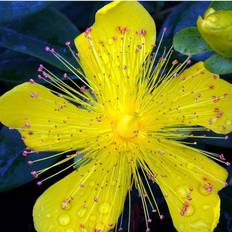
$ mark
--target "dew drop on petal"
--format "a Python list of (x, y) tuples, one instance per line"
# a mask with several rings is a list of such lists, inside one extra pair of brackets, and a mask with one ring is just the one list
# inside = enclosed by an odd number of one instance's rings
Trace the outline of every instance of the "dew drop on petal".
[(81, 228), (81, 232), (87, 232), (89, 231), (85, 228)]
[(194, 170), (195, 167), (194, 164), (190, 163), (187, 164), (187, 169), (192, 170)]
[(111, 185), (114, 186), (115, 186), (117, 182), (114, 180), (112, 182), (111, 180)]
[(109, 212), (110, 208), (110, 207), (109, 203), (102, 203), (99, 208), (100, 213), (105, 214), (107, 214)]
[(83, 217), (85, 214), (87, 210), (85, 208), (81, 208), (78, 212), (77, 214), (79, 217)]
[(198, 220), (190, 224), (190, 228), (194, 230), (192, 231), (211, 231), (210, 225), (205, 222), (206, 221), (200, 220)]
[(69, 215), (65, 214), (63, 214), (59, 216), (58, 219), (59, 224), (64, 226), (69, 224), (70, 223), (70, 219)]
[(193, 206), (191, 205), (190, 204), (184, 215), (187, 216), (192, 216), (194, 214), (195, 210)]
[(105, 64), (109, 62), (109, 58), (107, 54), (105, 53), (102, 54), (102, 59)]
[(181, 186), (177, 188), (178, 195), (181, 197), (186, 197), (186, 195), (187, 195), (189, 191), (187, 186)]
[(178, 228), (180, 232), (184, 232), (185, 227), (182, 223), (182, 226), (181, 224), (179, 228)]
[(90, 221), (95, 222), (97, 218), (95, 215), (93, 215), (90, 217)]
[(231, 120), (227, 120), (226, 123), (229, 127), (232, 123), (232, 121)]
[(206, 204), (202, 206), (203, 210), (207, 210), (211, 208), (211, 206), (207, 204)]
[(70, 228), (68, 228), (64, 231), (67, 232), (75, 232), (74, 229)]
[(112, 45), (113, 43), (113, 39), (109, 39), (108, 42), (109, 45)]
[(95, 186), (95, 182), (93, 181), (92, 180), (89, 184), (90, 187), (94, 187)]

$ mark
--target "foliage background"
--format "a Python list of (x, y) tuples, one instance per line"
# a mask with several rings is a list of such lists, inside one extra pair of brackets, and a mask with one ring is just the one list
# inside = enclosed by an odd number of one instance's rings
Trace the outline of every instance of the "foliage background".
[[(67, 39), (71, 41), (81, 32), (93, 23), (95, 12), (107, 2), (46, 2), (42, 1), (30, 2), (16, 2), (0, 2), (0, 95), (9, 90), (16, 85), (24, 82), (31, 78), (36, 79), (38, 66), (41, 62), (46, 64), (55, 72), (60, 74), (65, 71), (64, 67), (59, 64), (54, 58), (50, 56), (43, 50), (46, 45), (54, 47), (68, 59), (73, 62), (66, 50), (64, 44)], [(21, 156), (24, 146), (19, 137), (17, 132), (0, 125), (0, 201), (1, 211), (0, 230), (4, 232), (33, 232), (32, 208), (35, 201), (44, 190), (68, 173), (65, 173), (49, 181), (40, 187), (37, 187), (30, 174), (31, 169), (27, 164), (26, 160)], [(196, 18), (206, 10), (210, 2), (141, 2), (155, 19), (158, 32), (162, 31), (162, 27), (167, 27), (168, 31), (166, 35), (164, 45), (171, 46), (174, 35), (185, 27), (196, 26)], [(232, 193), (231, 186), (230, 186), (221, 191), (222, 207), (220, 222), (216, 230), (218, 232), (232, 232)], [(154, 185), (154, 190), (157, 196), (161, 210), (165, 213), (166, 219), (161, 222), (155, 214), (152, 221), (151, 231), (164, 231), (175, 232), (166, 204), (163, 199), (158, 188)], [(232, 139), (228, 141), (206, 140), (199, 142), (199, 146), (204, 149), (215, 152), (224, 153), (228, 160), (231, 161), (231, 155)], [(133, 195), (132, 220), (131, 231), (136, 232), (145, 231), (145, 224), (143, 220), (143, 213), (141, 203), (134, 190)], [(210, 56), (211, 52), (205, 52), (193, 57), (193, 60), (203, 60)], [(231, 82), (232, 78), (231, 73), (222, 77)], [(175, 54), (180, 60), (184, 57), (180, 54)], [(42, 166), (48, 165), (48, 163), (43, 163)]]

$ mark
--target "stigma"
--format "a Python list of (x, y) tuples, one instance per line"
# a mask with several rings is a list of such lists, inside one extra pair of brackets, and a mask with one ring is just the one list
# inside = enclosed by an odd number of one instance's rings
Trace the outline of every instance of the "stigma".
[(114, 130), (117, 135), (124, 139), (129, 139), (133, 138), (137, 136), (139, 132), (139, 123), (138, 116), (134, 114), (135, 115), (130, 115), (126, 114), (119, 117), (119, 118), (115, 125), (115, 126)]

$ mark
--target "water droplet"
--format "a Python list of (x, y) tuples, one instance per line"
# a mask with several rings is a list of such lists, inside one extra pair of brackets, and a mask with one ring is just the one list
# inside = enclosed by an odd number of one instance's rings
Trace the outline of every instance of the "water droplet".
[(231, 120), (227, 120), (226, 123), (228, 126), (232, 124), (232, 121)]
[(195, 165), (191, 163), (187, 163), (186, 167), (187, 166), (186, 168), (190, 170), (194, 170), (195, 169)]
[(83, 228), (82, 227), (81, 232), (88, 232), (87, 229)]
[(186, 211), (184, 215), (187, 216), (192, 216), (193, 215), (195, 211), (193, 206), (191, 205), (190, 204)]
[(117, 182), (114, 180), (112, 182), (111, 180), (111, 185), (114, 186), (115, 186)]
[(109, 39), (108, 42), (109, 45), (112, 45), (113, 43), (113, 39)]
[(180, 197), (185, 198), (187, 195), (189, 191), (189, 190), (188, 186), (181, 186), (177, 188), (177, 192)]
[[(81, 197), (85, 196), (86, 192), (87, 191), (83, 191), (84, 190), (80, 188), (77, 194), (78, 194), (79, 197)], [(85, 190), (88, 188), (86, 187), (85, 187)]]
[(63, 214), (59, 216), (58, 220), (60, 224), (64, 226), (69, 224), (70, 223), (70, 219), (69, 215), (65, 214)]
[(210, 229), (211, 226), (204, 221), (202, 220), (198, 220), (194, 222), (189, 225), (191, 229), (195, 229), (192, 231), (197, 231), (201, 232), (202, 230), (202, 232), (205, 231), (211, 231), (211, 227)]
[(91, 221), (96, 221), (96, 216), (94, 215), (93, 214), (90, 218)]
[(70, 228), (69, 228), (64, 231), (66, 232), (75, 232), (74, 229)]
[(203, 205), (202, 209), (203, 207), (203, 210), (207, 210), (211, 208), (211, 206), (207, 204)]
[(102, 54), (102, 59), (104, 63), (108, 63), (109, 59), (108, 55), (105, 53)]
[(100, 205), (99, 209), (100, 213), (105, 214), (107, 214), (109, 212), (110, 208), (110, 204), (108, 203), (104, 203)]
[(78, 216), (81, 217), (83, 217), (85, 214), (87, 210), (85, 208), (81, 208), (78, 212)]
[(179, 228), (177, 228), (180, 232), (184, 232), (185, 227), (182, 223), (180, 226), (179, 224)]
[(95, 182), (93, 181), (92, 180), (89, 184), (90, 187), (94, 187), (95, 186)]

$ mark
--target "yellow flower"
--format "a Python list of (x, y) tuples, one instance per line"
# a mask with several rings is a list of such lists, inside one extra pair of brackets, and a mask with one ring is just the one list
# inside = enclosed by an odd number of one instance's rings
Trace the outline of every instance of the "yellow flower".
[(197, 26), (199, 31), (201, 35), (210, 47), (216, 52), (225, 57), (232, 57), (232, 10), (222, 10), (216, 11), (212, 8), (210, 8), (205, 12), (204, 19), (203, 19), (199, 15), (199, 17), (197, 21)]
[[(202, 61), (185, 70), (189, 62), (180, 63), (173, 61), (169, 72), (164, 72), (172, 53), (171, 48), (157, 61), (157, 53), (152, 53), (156, 37), (155, 23), (145, 9), (138, 2), (112, 2), (97, 11), (95, 24), (74, 40), (79, 52), (77, 59), (85, 73), (75, 68), (52, 49), (46, 48), (70, 69), (83, 83), (85, 87), (80, 88), (65, 74), (71, 85), (66, 84), (44, 67), (38, 67), (42, 78), (53, 86), (52, 91), (32, 81), (15, 87), (0, 98), (0, 121), (7, 126), (18, 129), (28, 149), (24, 154), (37, 155), (36, 151), (57, 151), (56, 156), (69, 152), (67, 157), (50, 167), (32, 172), (35, 177), (39, 176), (44, 172), (74, 159), (74, 162), (60, 172), (75, 166), (77, 169), (60, 181), (52, 186), (41, 195), (34, 206), (33, 214), (35, 227), (38, 232), (104, 232), (114, 228), (123, 211), (124, 201), (134, 184), (141, 197), (148, 232), (151, 219), (150, 211), (157, 212), (161, 219), (163, 218), (149, 184), (149, 180), (158, 184), (166, 200), (176, 229), (185, 232), (212, 232), (218, 222), (220, 211), (220, 200), (217, 192), (226, 185), (227, 171), (207, 157), (215, 159), (225, 164), (223, 155), (203, 151), (187, 144), (192, 144), (179, 138), (197, 138), (202, 136), (188, 134), (192, 131), (205, 131), (209, 129), (217, 133), (227, 134), (232, 131), (231, 85), (205, 69)], [(52, 175), (38, 182), (40, 185)], [(39, 159), (31, 163), (42, 161)], [(217, 137), (224, 139), (228, 137)]]

